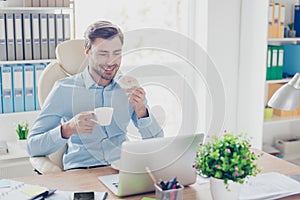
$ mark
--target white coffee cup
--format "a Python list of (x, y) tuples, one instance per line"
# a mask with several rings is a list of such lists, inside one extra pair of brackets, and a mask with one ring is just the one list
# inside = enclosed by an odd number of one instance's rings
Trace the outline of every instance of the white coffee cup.
[(106, 126), (110, 125), (112, 118), (113, 112), (113, 108), (111, 107), (98, 107), (100, 108), (96, 108), (94, 111), (95, 114), (97, 119), (97, 123), (102, 126)]

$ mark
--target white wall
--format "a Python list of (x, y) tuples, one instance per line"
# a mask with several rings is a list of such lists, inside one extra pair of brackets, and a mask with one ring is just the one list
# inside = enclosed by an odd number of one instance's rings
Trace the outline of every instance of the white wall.
[[(231, 0), (225, 1), (209, 0), (208, 7), (208, 52), (222, 76), (226, 97), (226, 107), (225, 119), (223, 128), (230, 131), (248, 133), (252, 140), (253, 147), (262, 148), (263, 108), (265, 71), (265, 59), (267, 35), (267, 0)], [(207, 75), (211, 78), (214, 77)]]
[[(213, 0), (208, 0), (208, 24), (207, 47), (207, 51), (215, 65), (221, 76), (225, 90), (225, 119), (223, 127), (222, 131), (225, 129), (235, 131), (237, 126), (237, 120), (236, 116), (237, 108), (237, 84), (238, 78), (239, 56), (239, 48), (240, 26), (240, 0), (229, 0), (225, 1)], [(208, 74), (208, 79), (214, 79), (216, 75), (212, 74)]]
[(244, 0), (241, 8), (242, 12), (241, 19), (240, 55), (238, 87), (237, 130), (241, 132), (247, 132), (253, 138), (252, 141), (253, 145), (258, 148), (262, 148), (263, 129), (264, 95), (264, 90), (266, 75), (266, 70), (265, 66), (266, 60), (267, 38), (267, 32), (268, 0)]
[[(174, 31), (205, 45), (206, 29), (207, 20), (205, 18), (207, 14), (207, 0), (191, 0), (187, 1), (177, 0), (131, 0), (129, 4), (125, 1), (112, 0), (103, 4), (103, 1), (93, 0), (86, 1), (78, 0), (75, 3), (76, 38), (82, 38), (84, 31), (88, 25), (100, 19), (108, 20), (119, 25), (125, 33), (138, 29), (145, 28), (156, 28)], [(177, 117), (178, 121), (173, 123), (175, 127), (182, 122), (186, 128), (180, 129), (188, 132), (190, 124), (195, 118), (199, 118), (197, 132), (206, 132), (207, 127), (205, 115), (206, 111), (206, 97), (207, 89), (203, 80), (204, 76), (194, 76), (192, 70), (186, 68), (186, 65), (180, 69), (176, 66), (183, 61), (180, 56), (164, 51), (146, 49), (123, 55), (121, 71), (129, 72), (135, 68), (130, 66), (155, 64), (164, 65), (174, 69), (181, 76), (191, 85), (196, 97), (198, 101), (196, 106), (187, 97), (183, 99), (185, 91), (181, 91), (184, 93), (176, 95), (180, 100), (188, 111), (186, 115)], [(198, 106), (199, 113), (195, 116), (194, 110)], [(157, 100), (161, 98), (158, 90), (152, 92), (157, 92)], [(199, 13), (198, 6), (201, 6), (201, 12)], [(183, 45), (179, 46), (185, 48), (189, 51), (187, 47)], [(177, 105), (175, 105), (173, 110), (177, 110)], [(177, 40), (171, 41), (176, 45)], [(174, 114), (181, 115), (180, 111)], [(184, 121), (180, 121), (181, 117), (183, 117)], [(125, 47), (127, 42), (125, 37)], [(161, 78), (157, 76), (157, 81)], [(194, 26), (198, 23), (200, 26)], [(192, 50), (188, 53), (192, 54)], [(203, 2), (203, 7), (200, 2)], [(188, 124), (184, 122), (189, 121)], [(169, 82), (171, 83), (171, 77)]]

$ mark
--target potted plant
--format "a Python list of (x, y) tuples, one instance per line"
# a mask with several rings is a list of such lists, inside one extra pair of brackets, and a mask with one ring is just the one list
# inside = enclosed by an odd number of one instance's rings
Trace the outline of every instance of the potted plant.
[(199, 144), (197, 152), (194, 167), (198, 175), (206, 177), (210, 177), (211, 192), (214, 199), (237, 199), (239, 194), (239, 189), (241, 185), (245, 181), (246, 177), (250, 176), (254, 176), (258, 174), (260, 170), (255, 162), (259, 156), (254, 153), (251, 149), (251, 146), (249, 140), (245, 134), (239, 134), (227, 133), (225, 132), (221, 137), (213, 136), (212, 140), (204, 144)]
[(26, 122), (22, 122), (24, 123), (18, 123), (18, 125), (16, 131), (18, 135), (19, 140), (26, 140), (28, 135), (29, 130), (28, 125), (28, 123)]

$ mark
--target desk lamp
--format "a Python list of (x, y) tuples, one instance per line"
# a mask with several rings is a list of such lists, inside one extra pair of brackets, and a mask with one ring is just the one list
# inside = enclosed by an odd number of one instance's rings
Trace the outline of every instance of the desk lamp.
[(296, 73), (292, 79), (286, 84), (279, 88), (272, 96), (268, 103), (268, 106), (278, 109), (283, 110), (297, 110), (300, 99), (300, 73)]

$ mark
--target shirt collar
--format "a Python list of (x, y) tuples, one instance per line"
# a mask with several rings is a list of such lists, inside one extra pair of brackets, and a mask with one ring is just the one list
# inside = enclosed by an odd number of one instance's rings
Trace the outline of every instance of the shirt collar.
[[(85, 85), (87, 89), (101, 89), (99, 88), (103, 89), (104, 88), (103, 86), (99, 86), (94, 80), (89, 72), (89, 67), (90, 66), (86, 67), (82, 73)], [(112, 89), (117, 83), (118, 78), (119, 80), (119, 75), (117, 74), (114, 78), (105, 88), (109, 90), (110, 89)]]

